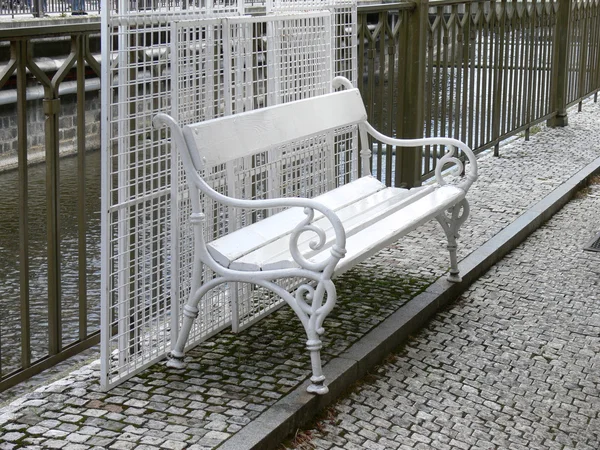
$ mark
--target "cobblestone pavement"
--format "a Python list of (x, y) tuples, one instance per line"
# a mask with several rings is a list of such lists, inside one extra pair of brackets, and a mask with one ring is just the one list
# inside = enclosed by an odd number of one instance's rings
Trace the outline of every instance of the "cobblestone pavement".
[(581, 250), (600, 229), (600, 176), (594, 184), (581, 193), (541, 228), (490, 270), (445, 311), (441, 312), (398, 353), (392, 356), (350, 394), (331, 408), (315, 427), (297, 435), (296, 441), (285, 447), (300, 449), (483, 449), (600, 449), (600, 254)]
[[(78, 449), (97, 448), (132, 449), (173, 448), (205, 449), (217, 447), (311, 375), (302, 328), (289, 308), (285, 307), (240, 334), (222, 332), (189, 352), (187, 369), (173, 370), (159, 363), (107, 393), (99, 391), (99, 363), (88, 364), (65, 377), (23, 395), (0, 409), (0, 450), (26, 447)], [(501, 158), (484, 155), (480, 158), (480, 179), (469, 192), (472, 216), (463, 228), (459, 256), (463, 258), (501, 230), (515, 218), (600, 155), (600, 105), (587, 102), (582, 113), (570, 112), (568, 128), (543, 130), (528, 141), (518, 140), (501, 147)], [(444, 235), (437, 223), (430, 223), (336, 280), (339, 293), (338, 305), (325, 322), (324, 363), (337, 356), (443, 274), (449, 267)], [(541, 337), (533, 334), (531, 343), (518, 348), (520, 333), (536, 331), (507, 325), (510, 316), (528, 315), (516, 297), (514, 310), (502, 312), (508, 316), (485, 315), (476, 327), (468, 322), (447, 326), (465, 334), (453, 339), (448, 333), (430, 333), (427, 346), (440, 351), (440, 358), (450, 361), (468, 348), (478, 349), (477, 357), (468, 360), (468, 376), (490, 384), (473, 390), (486, 396), (491, 387), (508, 389), (526, 382), (527, 370), (538, 372), (545, 363), (557, 368), (550, 379), (535, 382), (539, 392), (551, 391), (556, 377), (575, 369), (560, 359), (567, 342), (553, 340), (543, 346)], [(440, 367), (430, 366), (431, 356), (409, 367), (417, 373), (439, 378), (441, 389), (435, 401), (445, 406), (437, 420), (455, 426), (456, 436), (480, 436), (479, 432), (495, 436), (497, 427), (485, 428), (484, 415), (474, 416), (475, 409), (461, 411), (457, 400), (445, 400), (446, 392), (463, 393), (463, 379), (452, 374), (442, 378)], [(395, 406), (402, 421), (387, 428), (379, 425), (393, 420), (368, 416), (363, 433), (375, 433), (366, 424), (400, 433), (401, 428), (417, 443), (419, 432), (411, 431), (410, 425), (421, 431), (433, 427), (426, 439), (442, 427), (409, 400)], [(567, 299), (573, 294), (556, 274), (545, 283), (532, 286), (526, 278), (506, 277), (527, 295), (530, 302), (554, 295), (552, 290), (560, 289)], [(521, 400), (517, 393), (526, 392), (525, 385), (513, 393), (513, 410), (520, 411), (528, 404), (533, 412), (524, 412), (512, 436), (514, 441), (539, 429), (533, 419), (544, 400)], [(489, 329), (515, 347), (500, 352), (494, 345), (469, 341), (477, 328)], [(493, 305), (509, 298), (500, 287), (494, 291), (485, 287), (485, 300)], [(486, 373), (480, 367), (486, 359), (499, 352), (503, 362)], [(569, 391), (578, 392), (577, 378), (556, 392), (555, 398), (566, 400)], [(515, 355), (532, 353), (536, 344), (535, 368), (526, 367)], [(418, 382), (411, 386), (410, 397), (422, 394), (430, 388)], [(548, 436), (555, 436), (571, 423), (563, 419), (555, 429), (548, 426)], [(583, 421), (587, 410), (569, 411), (569, 420)], [(585, 333), (592, 332), (594, 316), (590, 311), (582, 328)], [(393, 400), (407, 389), (406, 379), (394, 388)], [(505, 430), (508, 418), (498, 413), (498, 430)], [(515, 364), (514, 378), (498, 377)], [(590, 347), (584, 347), (578, 355), (591, 361)], [(584, 281), (586, 272), (574, 272), (567, 277)], [(554, 321), (567, 325), (566, 312), (561, 312)], [(448, 342), (460, 343), (454, 354), (446, 350)], [(476, 426), (469, 435), (467, 423), (472, 416)], [(585, 395), (592, 395), (588, 384), (579, 387)], [(498, 399), (492, 396), (482, 401), (498, 405)], [(581, 300), (572, 308), (592, 307)], [(463, 396), (469, 400), (476, 394), (466, 389)], [(579, 396), (576, 401), (586, 403), (588, 398)], [(540, 320), (540, 327), (553, 328)], [(552, 365), (546, 357), (557, 359)], [(376, 403), (386, 403), (380, 396)], [(417, 357), (426, 354), (419, 349)]]

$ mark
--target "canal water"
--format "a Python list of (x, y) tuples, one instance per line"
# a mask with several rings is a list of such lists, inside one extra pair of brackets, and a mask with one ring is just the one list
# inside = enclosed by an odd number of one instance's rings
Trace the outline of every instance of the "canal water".
[[(21, 344), (20, 291), (18, 171), (0, 172), (0, 375), (4, 376), (20, 367)], [(29, 277), (31, 348), (32, 360), (42, 357), (48, 352), (48, 278), (46, 232), (45, 163), (29, 167), (28, 175), (29, 237)], [(77, 223), (78, 195), (77, 157), (60, 158), (60, 217), (62, 293), (61, 297), (63, 338), (63, 347), (77, 340), (79, 331), (78, 319), (79, 311), (78, 236), (79, 232)], [(100, 305), (100, 192), (101, 174), (100, 151), (86, 153), (85, 179), (86, 183), (86, 194), (85, 209), (87, 217), (86, 221), (88, 332), (99, 329)]]

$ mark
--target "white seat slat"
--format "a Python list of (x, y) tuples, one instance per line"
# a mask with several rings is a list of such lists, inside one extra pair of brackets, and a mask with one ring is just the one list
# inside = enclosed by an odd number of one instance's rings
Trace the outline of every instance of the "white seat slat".
[[(231, 261), (237, 260), (243, 256), (277, 239), (281, 236), (289, 233), (306, 217), (302, 208), (295, 207), (280, 212), (259, 222), (244, 227), (209, 243), (208, 248), (211, 255), (214, 259), (225, 267), (229, 267)], [(383, 190), (387, 187), (373, 176), (365, 176), (331, 191), (325, 193), (314, 199), (325, 206), (335, 211), (379, 191)], [(321, 218), (322, 214), (316, 210), (315, 220)]]
[[(464, 191), (452, 186), (447, 186), (436, 190), (428, 190), (425, 195), (416, 197), (411, 205), (402, 204), (401, 209), (395, 208), (393, 214), (383, 215), (376, 221), (366, 228), (346, 230), (347, 236), (346, 255), (336, 266), (336, 276), (361, 261), (356, 261), (357, 257), (365, 259), (409, 232), (420, 224), (436, 216), (445, 209), (454, 204), (464, 196)], [(269, 251), (263, 247), (237, 260), (231, 262), (231, 268), (237, 270), (269, 270), (283, 268), (298, 267), (289, 253), (289, 236), (284, 236), (272, 244), (277, 244), (278, 252)], [(312, 251), (308, 259), (313, 262), (320, 262), (331, 256), (327, 246), (317, 252)], [(306, 257), (309, 249), (305, 244), (303, 253)], [(364, 219), (371, 216), (365, 211)], [(345, 229), (348, 224), (344, 222)]]
[[(336, 276), (344, 272), (360, 262), (363, 261), (431, 219), (437, 216), (442, 212), (465, 198), (465, 191), (454, 186), (445, 185), (439, 188), (424, 197), (367, 228), (349, 238), (346, 244), (347, 255), (340, 260), (334, 271)], [(319, 262), (329, 257), (329, 252), (323, 252), (310, 259), (311, 261)]]
[[(361, 230), (382, 219), (410, 203), (419, 199), (435, 189), (433, 186), (429, 186), (410, 190), (397, 188), (386, 188), (336, 211), (337, 215), (343, 223), (347, 239)], [(239, 259), (231, 262), (230, 268), (238, 270), (268, 270), (293, 267), (297, 266), (292, 259), (289, 251), (290, 235), (287, 234), (265, 246), (261, 247)], [(334, 242), (335, 232), (330, 222), (325, 218), (312, 222), (326, 233), (326, 244), (320, 249), (316, 251), (310, 248), (309, 243), (315, 239), (315, 235), (309, 232), (301, 234), (298, 245), (299, 252), (306, 258), (311, 258), (316, 254), (328, 250)]]
[[(338, 210), (338, 215), (343, 222), (347, 235), (346, 256), (337, 264), (335, 274), (342, 273), (353, 265), (357, 263), (356, 258), (364, 251), (364, 258), (371, 256), (379, 250), (423, 223), (438, 215), (445, 209), (464, 198), (464, 191), (453, 186), (445, 186), (434, 190), (427, 190), (423, 196), (417, 196), (412, 203), (410, 196), (407, 203), (402, 203), (389, 214), (380, 216), (376, 221), (372, 221), (371, 211), (364, 211), (361, 219), (371, 221), (371, 226), (351, 228), (351, 223), (345, 222)], [(273, 243), (278, 246), (276, 251), (261, 246), (255, 251), (231, 262), (230, 267), (236, 270), (269, 270), (283, 268), (298, 267), (289, 253), (289, 236), (284, 236)], [(318, 252), (311, 251), (305, 241), (304, 249), (299, 245), (300, 250), (310, 261), (319, 263), (331, 256), (327, 245)], [(332, 237), (330, 232), (327, 237)]]
[[(455, 203), (464, 197), (464, 191), (453, 186), (445, 186), (429, 193), (411, 204), (403, 207), (392, 214), (355, 233), (347, 238), (346, 248), (347, 252), (345, 257), (341, 259), (336, 267), (335, 274), (342, 273), (349, 268), (372, 255), (426, 221), (438, 215), (442, 211)], [(278, 261), (263, 262), (263, 270), (267, 270), (272, 268), (297, 267), (288, 250), (287, 254), (281, 254)], [(312, 261), (318, 263), (323, 261), (330, 257), (330, 250), (326, 248), (308, 259)], [(252, 270), (257, 270), (256, 262)]]

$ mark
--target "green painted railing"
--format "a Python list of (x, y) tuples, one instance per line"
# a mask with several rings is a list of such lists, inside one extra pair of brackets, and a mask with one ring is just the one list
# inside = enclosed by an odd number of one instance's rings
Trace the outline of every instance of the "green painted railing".
[[(430, 2), (423, 0), (416, 3), (400, 3), (375, 7), (359, 7), (359, 67), (364, 68), (359, 83), (371, 118), (377, 127), (399, 137), (417, 137), (423, 134), (449, 136), (465, 141), (478, 153), (491, 147), (498, 154), (500, 141), (524, 131), (527, 140), (532, 126), (545, 120), (552, 126), (566, 125), (566, 108), (598, 93), (600, 86), (600, 4), (597, 0), (499, 1), (494, 2), (443, 0)], [(436, 148), (419, 149), (396, 158), (393, 149), (374, 142), (375, 173), (391, 185), (417, 185), (432, 175), (441, 150)]]
[[(88, 304), (86, 242), (87, 238), (86, 195), (99, 196), (99, 192), (88, 192), (86, 187), (85, 110), (86, 72), (99, 77), (100, 65), (90, 52), (90, 36), (99, 34), (99, 23), (31, 28), (27, 27), (0, 30), (0, 41), (9, 42), (11, 57), (0, 66), (0, 93), (16, 90), (18, 183), (16, 191), (2, 193), (8, 196), (18, 195), (18, 216), (13, 219), (18, 222), (19, 253), (18, 282), (19, 286), (20, 318), (16, 326), (20, 327), (20, 343), (4, 340), (0, 326), (0, 391), (100, 341), (98, 331), (88, 328)], [(78, 337), (66, 346), (63, 331), (62, 261), (59, 152), (60, 125), (61, 86), (68, 76), (76, 79), (77, 119), (75, 124), (78, 162), (77, 211), (78, 248), (77, 252), (78, 314)], [(33, 219), (38, 223), (40, 218), (31, 218), (29, 211), (31, 187), (29, 181), (29, 141), (28, 131), (31, 102), (27, 96), (35, 85), (43, 86), (42, 103), (45, 133), (45, 203), (46, 217), (43, 221), (46, 232), (46, 287), (43, 291), (47, 299), (32, 298), (30, 284), (33, 278), (30, 272), (31, 254), (30, 233)], [(35, 44), (41, 38), (66, 38), (70, 39), (70, 51), (60, 66), (48, 72), (41, 68), (36, 57), (43, 56), (35, 53)], [(45, 317), (34, 316), (29, 310), (34, 302), (44, 301)], [(16, 368), (14, 359), (7, 356), (7, 346), (20, 346), (20, 361)], [(45, 336), (45, 342), (33, 342), (32, 335), (40, 336), (40, 328)], [(39, 355), (39, 346), (47, 350), (43, 356), (32, 359), (32, 351)], [(2, 322), (5, 330), (10, 318), (4, 309)]]

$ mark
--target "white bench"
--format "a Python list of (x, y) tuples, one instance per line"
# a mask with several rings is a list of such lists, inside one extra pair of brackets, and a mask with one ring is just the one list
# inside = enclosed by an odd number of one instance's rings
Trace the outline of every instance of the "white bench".
[[(156, 127), (167, 125), (185, 167), (192, 205), (191, 221), (194, 227), (194, 268), (191, 294), (183, 310), (183, 323), (168, 363), (171, 367), (182, 367), (185, 347), (194, 320), (198, 314), (198, 303), (204, 294), (223, 283), (245, 282), (262, 286), (282, 297), (295, 311), (306, 331), (312, 366), (310, 393), (326, 394), (320, 356), (323, 321), (336, 304), (336, 291), (332, 278), (354, 266), (430, 219), (437, 219), (446, 233), (451, 266), (448, 280), (460, 281), (456, 252), (457, 231), (469, 214), (466, 192), (477, 177), (477, 163), (472, 151), (464, 144), (451, 138), (432, 138), (403, 140), (386, 137), (375, 130), (369, 123), (360, 93), (345, 78), (337, 77), (333, 82), (336, 89), (345, 85), (344, 90), (313, 98), (180, 127), (171, 116), (160, 114), (153, 119)], [(356, 124), (361, 144), (361, 177), (336, 187), (341, 176), (332, 175), (333, 180), (326, 180), (332, 189), (311, 199), (305, 198), (236, 199), (222, 194), (211, 188), (203, 177), (206, 169), (216, 167), (236, 158), (268, 152), (285, 144), (304, 139), (304, 148), (313, 136), (326, 134)], [(437, 164), (436, 183), (410, 189), (387, 187), (371, 175), (369, 166), (370, 154), (367, 133), (386, 144), (397, 148), (436, 145), (445, 146), (448, 151)], [(201, 196), (207, 196), (229, 207), (262, 210), (275, 209), (280, 211), (257, 222), (249, 224), (208, 243), (203, 233), (203, 222), (206, 217), (201, 208)], [(442, 176), (442, 167), (455, 164), (458, 173), (466, 173), (455, 185), (447, 184)], [(299, 277), (309, 280), (290, 293), (274, 282), (289, 277)], [(213, 270), (216, 276), (202, 284), (202, 263)], [(457, 147), (469, 161), (467, 171), (455, 153)], [(325, 139), (333, 147), (334, 139)], [(322, 145), (323, 139), (315, 139)]]

